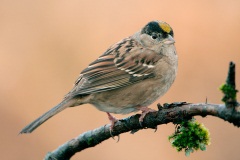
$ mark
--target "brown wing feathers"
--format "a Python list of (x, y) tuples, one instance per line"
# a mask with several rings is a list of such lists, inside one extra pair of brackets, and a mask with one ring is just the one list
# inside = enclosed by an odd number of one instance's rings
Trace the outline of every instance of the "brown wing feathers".
[(154, 71), (153, 69), (155, 64), (162, 56), (158, 53), (153, 52), (152, 50), (144, 49), (138, 46), (138, 50), (134, 50), (133, 46), (141, 45), (132, 39), (126, 39), (113, 46), (109, 49), (95, 61), (90, 64), (86, 69), (82, 71), (80, 77), (76, 82), (75, 86), (70, 95), (74, 96), (76, 95), (96, 93), (97, 92), (110, 90), (126, 86), (133, 83), (137, 83), (139, 80), (155, 76), (154, 75)]

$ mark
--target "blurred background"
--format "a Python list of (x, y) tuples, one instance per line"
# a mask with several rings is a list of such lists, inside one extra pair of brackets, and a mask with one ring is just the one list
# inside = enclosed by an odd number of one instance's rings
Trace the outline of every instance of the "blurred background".
[[(73, 86), (74, 82), (81, 71), (107, 49), (112, 44), (136, 32), (148, 22), (154, 20), (163, 20), (170, 24), (174, 30), (177, 50), (179, 57), (179, 69), (177, 79), (167, 94), (150, 107), (157, 110), (156, 103), (183, 101), (196, 103), (205, 102), (206, 97), (209, 103), (221, 103), (222, 93), (217, 89), (225, 81), (229, 62), (234, 61), (237, 66), (237, 86), (240, 91), (240, 1), (232, 0), (202, 0), (197, 2), (190, 0), (181, 1), (175, 0), (151, 0), (145, 1), (103, 0), (99, 1), (87, 0), (74, 0), (70, 1), (58, 0), (24, 0), (20, 1), (14, 0), (0, 0), (0, 123), (1, 127), (0, 138), (0, 147), (1, 159), (15, 159), (22, 160), (43, 159), (46, 153), (55, 149), (60, 145), (86, 131), (99, 127), (109, 122), (106, 114), (89, 105), (68, 109), (51, 119), (31, 134), (25, 135), (18, 135), (19, 131), (29, 123), (61, 101), (63, 97)], [(240, 129), (215, 117), (209, 116), (205, 118), (197, 117), (198, 121), (202, 122), (211, 132), (211, 144), (205, 152), (198, 151), (185, 158), (184, 152), (178, 154), (168, 141), (168, 136), (174, 132), (174, 126), (170, 124), (159, 126), (156, 133), (152, 130), (143, 130), (133, 135), (128, 133), (122, 134), (120, 143), (110, 139), (93, 148), (85, 150), (75, 155), (72, 159), (93, 159), (104, 160), (109, 159), (120, 160), (124, 159), (141, 160), (147, 159), (182, 160), (188, 159), (201, 160), (239, 160)], [(130, 115), (114, 115), (119, 119)]]

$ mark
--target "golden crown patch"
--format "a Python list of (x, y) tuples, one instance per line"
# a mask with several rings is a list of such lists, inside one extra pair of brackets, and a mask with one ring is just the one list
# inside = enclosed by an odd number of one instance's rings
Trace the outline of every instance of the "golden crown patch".
[(171, 28), (167, 23), (159, 22), (159, 26), (160, 26), (162, 30), (168, 33), (170, 33), (171, 29)]

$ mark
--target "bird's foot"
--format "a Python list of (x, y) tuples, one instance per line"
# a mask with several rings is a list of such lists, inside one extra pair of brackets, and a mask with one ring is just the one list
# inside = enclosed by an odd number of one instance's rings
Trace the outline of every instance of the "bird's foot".
[[(107, 111), (108, 118), (110, 121), (110, 125), (111, 123), (110, 128), (110, 134), (113, 139), (114, 139), (114, 137), (112, 133), (113, 132), (113, 128), (115, 124), (118, 120), (118, 119), (113, 116), (108, 112)], [(118, 134), (118, 138), (117, 142), (118, 142), (120, 138)]]
[(110, 121), (111, 127), (110, 125), (110, 130), (113, 130), (113, 128), (115, 124), (118, 120), (118, 119), (113, 116), (108, 112), (107, 111), (108, 118)]
[(141, 117), (140, 115), (139, 122), (142, 127), (142, 123), (145, 116), (150, 112), (157, 112), (157, 111), (147, 107), (139, 107), (139, 110), (143, 111), (142, 112)]

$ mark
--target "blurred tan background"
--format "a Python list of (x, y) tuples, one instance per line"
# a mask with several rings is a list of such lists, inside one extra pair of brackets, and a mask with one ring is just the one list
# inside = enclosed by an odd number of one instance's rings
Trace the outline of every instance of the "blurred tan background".
[[(100, 55), (112, 44), (134, 33), (151, 20), (163, 20), (169, 23), (175, 31), (176, 45), (179, 57), (179, 71), (175, 83), (167, 94), (150, 107), (156, 109), (157, 102), (163, 103), (179, 101), (196, 102), (205, 102), (206, 96), (209, 103), (221, 103), (222, 93), (217, 89), (226, 79), (229, 61), (235, 61), (237, 66), (237, 86), (240, 91), (240, 1), (232, 0), (203, 0), (196, 2), (189, 0), (182, 1), (176, 0), (161, 1), (153, 0), (141, 1), (133, 0), (129, 1), (121, 0), (102, 0), (98, 1), (80, 0), (65, 1), (61, 0), (38, 0), (34, 1), (30, 0), (14, 1), (0, 0), (0, 122), (1, 126), (0, 139), (0, 159), (16, 160), (29, 160), (42, 159), (46, 153), (55, 149), (60, 145), (85, 131), (90, 130), (108, 123), (106, 114), (89, 105), (68, 109), (48, 121), (34, 132), (28, 135), (18, 135), (19, 131), (26, 125), (61, 101), (63, 97), (72, 87), (75, 80), (83, 69)], [(95, 147), (83, 151), (75, 155), (73, 159), (92, 159), (105, 160), (109, 159), (120, 160), (124, 159), (141, 160), (149, 159), (170, 160), (183, 160), (187, 159), (202, 160), (239, 160), (240, 129), (217, 118), (216, 117), (197, 118), (211, 131), (211, 144), (205, 152), (198, 151), (187, 157), (182, 153), (177, 153), (168, 141), (167, 137), (175, 130), (172, 124), (159, 126), (158, 130), (155, 134), (152, 130), (144, 130), (132, 135), (128, 133), (122, 135), (119, 143), (110, 139)], [(119, 118), (129, 116), (115, 115)]]

